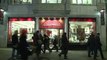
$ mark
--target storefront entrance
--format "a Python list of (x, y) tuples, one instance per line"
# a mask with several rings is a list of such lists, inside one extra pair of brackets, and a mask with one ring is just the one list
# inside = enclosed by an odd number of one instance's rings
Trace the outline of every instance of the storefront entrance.
[(57, 40), (58, 44), (59, 47), (60, 43), (60, 39), (64, 30), (64, 20), (60, 18), (43, 18), (39, 20), (41, 21), (39, 22), (40, 26), (39, 27), (42, 34), (45, 34), (49, 36), (50, 40), (50, 48), (52, 45), (52, 43), (56, 35), (58, 38), (58, 42)]
[(8, 43), (6, 44), (11, 44), (12, 38), (12, 36), (15, 30), (19, 31), (18, 32), (18, 36), (20, 36), (20, 33), (22, 29), (25, 29), (27, 32), (27, 40), (28, 42), (32, 42), (32, 38), (34, 30), (35, 24), (34, 18), (30, 17), (11, 17), (13, 18), (9, 18), (8, 25)]

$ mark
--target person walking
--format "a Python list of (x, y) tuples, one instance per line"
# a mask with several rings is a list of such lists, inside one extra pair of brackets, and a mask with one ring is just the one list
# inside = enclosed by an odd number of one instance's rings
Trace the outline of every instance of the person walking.
[(50, 53), (51, 51), (51, 50), (49, 46), (49, 40), (50, 40), (48, 36), (47, 36), (45, 33), (43, 38), (44, 40), (43, 41), (44, 47), (43, 51), (45, 54), (46, 50), (47, 48)]
[(21, 56), (21, 59), (24, 60), (28, 60), (28, 55), (29, 57), (28, 53), (28, 49), (29, 45), (26, 40), (27, 38), (27, 34), (26, 36), (27, 32), (27, 31), (23, 29), (21, 32), (19, 40), (20, 40), (19, 44), (19, 48)]
[(99, 50), (102, 60), (104, 60), (104, 56), (102, 50), (102, 46), (101, 48), (102, 45), (100, 39), (100, 33), (97, 33), (95, 37), (95, 41), (94, 48), (94, 60), (96, 60), (97, 54)]
[(64, 59), (67, 59), (68, 47), (69, 42), (67, 38), (65, 31), (62, 36), (61, 43), (62, 44), (61, 47), (61, 52), (59, 53), (59, 57), (63, 54), (64, 55)]
[(36, 51), (35, 52), (37, 56), (38, 60), (39, 58), (39, 57), (41, 53), (42, 48), (41, 47), (43, 42), (42, 41), (42, 36), (40, 32), (41, 31), (37, 31), (34, 33), (33, 40)]
[(13, 32), (15, 33), (12, 35), (12, 58), (14, 59), (16, 56), (17, 55), (19, 54), (18, 47), (18, 31), (17, 30)]
[(51, 50), (56, 49), (56, 52), (58, 52), (58, 45), (57, 47), (58, 42), (58, 38), (55, 34), (53, 42), (53, 46)]

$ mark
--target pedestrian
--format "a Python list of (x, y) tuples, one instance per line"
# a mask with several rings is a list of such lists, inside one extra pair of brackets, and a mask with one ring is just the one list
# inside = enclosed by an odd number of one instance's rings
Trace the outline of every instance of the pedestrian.
[(68, 59), (67, 58), (68, 49), (69, 45), (68, 46), (69, 42), (67, 38), (65, 31), (62, 36), (61, 43), (61, 52), (59, 53), (59, 57), (63, 54), (64, 55), (64, 59)]
[(94, 44), (95, 36), (93, 32), (92, 32), (88, 39), (87, 45), (88, 49), (88, 57), (92, 57), (90, 56), (94, 54)]
[(19, 48), (21, 56), (21, 59), (24, 60), (28, 60), (28, 59), (29, 53), (28, 55), (29, 50), (28, 49), (29, 45), (26, 40), (27, 38), (27, 32), (24, 28), (21, 32), (19, 40), (20, 40), (19, 44)]
[(100, 33), (97, 33), (95, 37), (95, 41), (94, 48), (94, 59), (96, 60), (97, 54), (99, 50), (102, 60), (103, 59), (104, 60), (104, 56), (102, 50), (102, 46), (101, 48), (102, 45), (100, 39)]
[(41, 31), (37, 31), (34, 33), (33, 40), (36, 51), (35, 49), (35, 52), (37, 56), (38, 59), (41, 53), (42, 48), (41, 48), (43, 41), (42, 43), (42, 38), (43, 38), (40, 32)]
[(58, 51), (58, 45), (57, 47), (58, 42), (58, 38), (55, 34), (53, 42), (53, 46), (51, 50), (55, 49), (57, 53)]
[(43, 52), (45, 53), (48, 48), (49, 53), (50, 51), (51, 53), (51, 50), (49, 46), (49, 42), (50, 40), (48, 36), (49, 35), (44, 34), (43, 40), (44, 38), (43, 42), (44, 46)]
[(15, 30), (13, 35), (12, 36), (12, 58), (14, 59), (16, 55), (20, 54), (19, 53), (18, 48), (18, 32), (19, 31)]

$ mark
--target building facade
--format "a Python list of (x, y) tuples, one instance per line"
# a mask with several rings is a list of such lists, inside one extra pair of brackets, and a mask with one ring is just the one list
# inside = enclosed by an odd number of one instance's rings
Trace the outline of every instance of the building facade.
[[(3, 22), (4, 23), (0, 24), (1, 29), (0, 27), (0, 47), (7, 47), (7, 45), (11, 43), (11, 37), (14, 31), (17, 30), (18, 30), (20, 36), (20, 30), (22, 29), (26, 29), (28, 33), (28, 39), (27, 37), (28, 42), (32, 42), (31, 36), (32, 37), (34, 31), (39, 30), (43, 33), (44, 33), (48, 34), (50, 38), (53, 38), (56, 34), (59, 38), (63, 32), (66, 32), (69, 39), (70, 43), (75, 43), (80, 45), (81, 43), (83, 44), (87, 42), (87, 38), (88, 38), (91, 32), (99, 32), (101, 35), (101, 41), (103, 45), (103, 49), (106, 50), (107, 46), (107, 42), (106, 38), (107, 36), (105, 32), (106, 32), (106, 19), (104, 9), (105, 9), (104, 0), (0, 0), (1, 1), (1, 5), (0, 8), (4, 10), (3, 13)], [(99, 12), (102, 10), (103, 10), (103, 12)]]

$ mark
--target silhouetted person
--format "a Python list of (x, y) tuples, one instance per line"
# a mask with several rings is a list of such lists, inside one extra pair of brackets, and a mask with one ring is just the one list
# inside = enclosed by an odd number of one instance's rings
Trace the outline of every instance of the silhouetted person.
[(66, 33), (63, 33), (61, 41), (62, 46), (61, 44), (61, 53), (59, 55), (60, 57), (63, 53), (64, 56), (64, 59), (68, 59), (67, 58), (68, 46), (69, 42), (67, 38)]
[(101, 42), (100, 41), (100, 33), (97, 33), (95, 37), (95, 41), (94, 48), (94, 59), (96, 60), (97, 55), (97, 51), (99, 51), (102, 59), (104, 59), (104, 58), (101, 46), (102, 46)]
[(29, 45), (26, 40), (27, 39), (27, 35), (25, 34), (27, 34), (26, 30), (22, 30), (20, 35), (20, 39), (19, 46), (21, 57), (22, 60), (28, 60), (28, 49)]
[(43, 38), (44, 40), (43, 39), (44, 49), (43, 51), (45, 54), (46, 50), (47, 49), (48, 49), (50, 53), (51, 51), (51, 50), (49, 46), (49, 40), (50, 40), (48, 36), (47, 36), (45, 33)]
[(51, 50), (55, 49), (56, 51), (57, 53), (58, 51), (58, 45), (57, 47), (58, 42), (58, 38), (59, 37), (55, 36), (54, 35), (53, 46)]
[(87, 45), (88, 49), (88, 57), (91, 57), (91, 54), (94, 54), (94, 44), (95, 36), (92, 32), (90, 36), (88, 39)]
[(42, 47), (41, 49), (42, 41), (42, 36), (40, 32), (41, 31), (36, 31), (34, 34), (33, 39), (36, 50), (36, 54), (39, 59), (39, 55), (41, 54)]
[(16, 57), (15, 56), (15, 52), (17, 52), (16, 55), (20, 54), (19, 53), (18, 48), (18, 31), (16, 30), (12, 36), (12, 58)]

